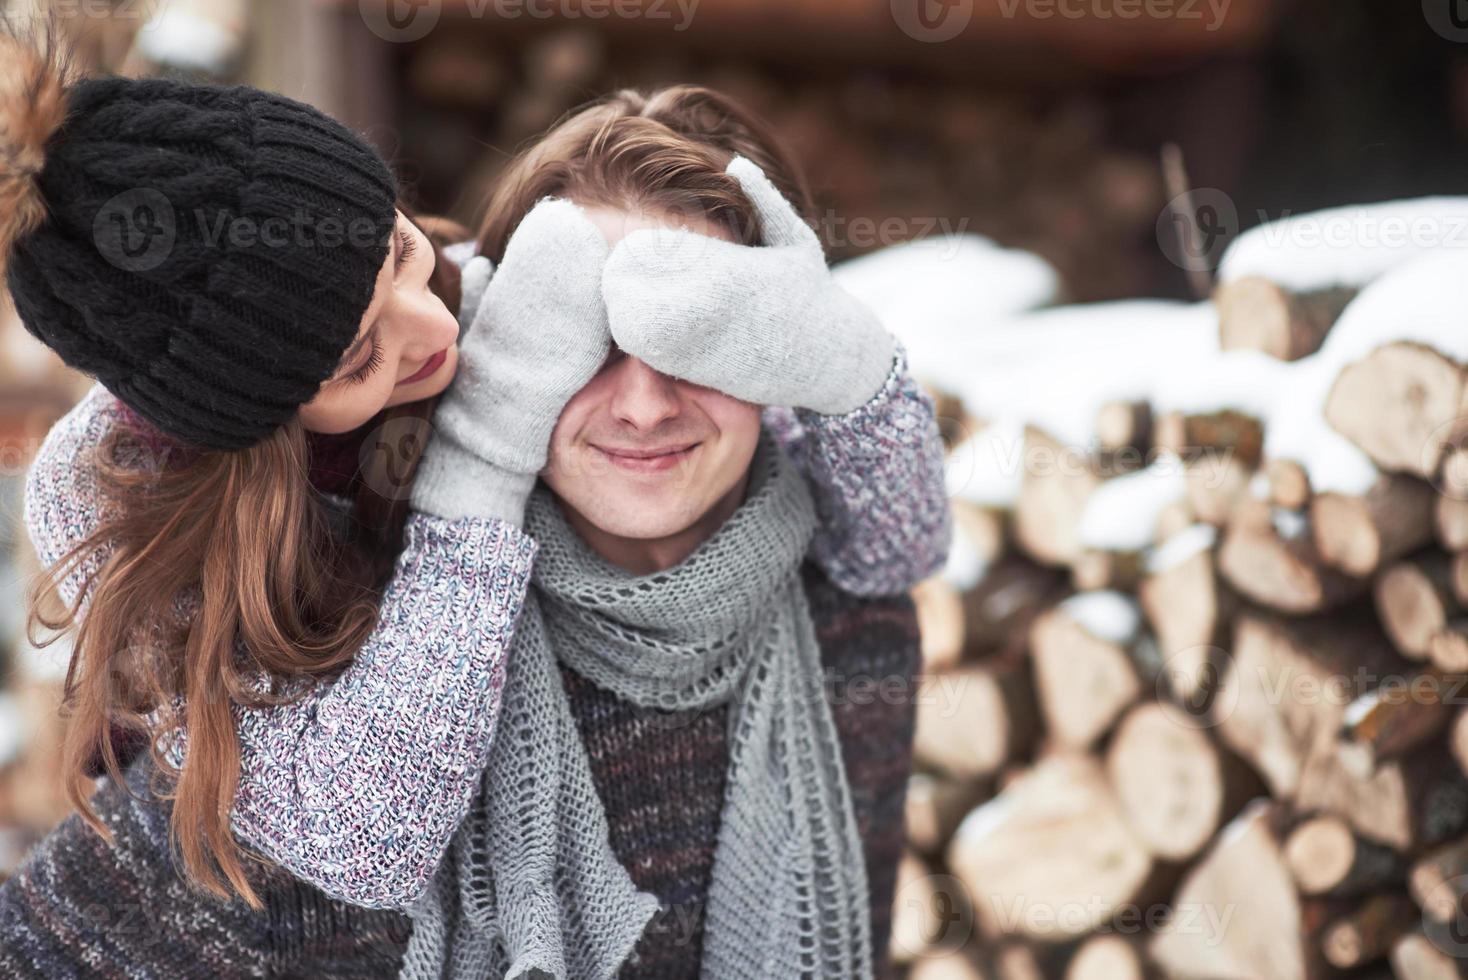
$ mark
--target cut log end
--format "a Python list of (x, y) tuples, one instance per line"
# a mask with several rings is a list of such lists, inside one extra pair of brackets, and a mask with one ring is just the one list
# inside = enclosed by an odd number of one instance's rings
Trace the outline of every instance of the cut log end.
[(1321, 943), (1326, 961), (1339, 969), (1352, 969), (1386, 955), (1396, 941), (1417, 923), (1419, 912), (1407, 896), (1396, 894), (1382, 894), (1367, 900), (1358, 910), (1328, 926), (1322, 934)]
[(1215, 290), (1214, 297), (1219, 313), (1220, 345), (1224, 350), (1239, 349), (1256, 350), (1282, 360), (1297, 360), (1318, 350), (1332, 326), (1356, 291), (1350, 288), (1339, 287), (1305, 292), (1291, 292), (1262, 277), (1251, 276), (1220, 284)]
[(1410, 659), (1421, 660), (1428, 656), (1431, 639), (1444, 628), (1450, 615), (1457, 614), (1460, 606), (1452, 592), (1449, 558), (1437, 552), (1431, 552), (1418, 559), (1396, 563), (1388, 568), (1378, 577), (1375, 587), (1375, 603), (1384, 628), (1397, 650)]
[(1355, 859), (1355, 838), (1345, 820), (1327, 816), (1310, 819), (1292, 831), (1287, 839), (1284, 854), (1290, 870), (1303, 893), (1309, 895), (1323, 894), (1331, 890), (1346, 878)]
[(1365, 357), (1345, 367), (1337, 377), (1327, 397), (1325, 416), (1332, 427), (1356, 444), (1384, 470), (1406, 472), (1427, 479), (1435, 477), (1450, 435), (1450, 423), (1459, 416), (1464, 383), (1462, 367), (1428, 346), (1410, 342), (1393, 342), (1377, 348)]
[(1066, 970), (1065, 980), (1148, 980), (1149, 972), (1141, 952), (1136, 945), (1121, 936), (1113, 935), (1103, 935), (1088, 939), (1078, 948)]
[(1227, 791), (1225, 770), (1219, 750), (1193, 717), (1170, 705), (1154, 702), (1136, 707), (1123, 719), (1107, 753), (1107, 771), (1134, 832), (1157, 858), (1174, 861), (1185, 860), (1203, 849), (1229, 814), (1225, 813)]

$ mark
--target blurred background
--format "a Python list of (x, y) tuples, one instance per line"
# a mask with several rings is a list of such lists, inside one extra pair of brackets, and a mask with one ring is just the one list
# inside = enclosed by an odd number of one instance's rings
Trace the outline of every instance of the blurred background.
[[(733, 93), (765, 117), (796, 151), (815, 190), (832, 261), (844, 262), (917, 240), (950, 242), (959, 262), (845, 266), (850, 282), (888, 277), (872, 296), (905, 323), (930, 313), (945, 324), (913, 361), (941, 362), (946, 342), (998, 315), (988, 296), (1009, 295), (1006, 318), (1034, 306), (1110, 310), (1094, 322), (1137, 321), (1134, 307), (1077, 305), (1154, 297), (1182, 324), (1214, 290), (1217, 259), (1241, 231), (1303, 211), (1468, 191), (1468, 21), (1452, 0), (1342, 3), (1338, 0), (38, 0), (0, 3), (13, 18), (55, 11), (93, 70), (245, 82), (307, 100), (365, 133), (393, 160), (418, 207), (477, 225), (481, 205), (510, 154), (570, 109), (613, 88), (699, 82)], [(1255, 953), (1187, 972), (1190, 953), (1142, 953), (1135, 929), (1084, 966), (1079, 953), (1118, 912), (1111, 906), (1058, 930), (976, 919), (948, 844), (960, 819), (1061, 743), (1067, 706), (1046, 694), (1043, 670), (1024, 666), (1024, 699), (1051, 723), (1048, 737), (1006, 720), (991, 762), (951, 751), (968, 736), (927, 727), (910, 817), (915, 836), (898, 901), (896, 950), (929, 977), (1150, 976), (1170, 962), (1167, 975), (1288, 977), (1376, 965), (1417, 928), (1414, 908), (1387, 903), (1314, 906), (1302, 897), (1278, 916), (1285, 937), (1251, 938)], [(19, 514), (25, 468), (41, 437), (88, 385), (59, 366), (0, 303), (0, 643), (6, 681), (0, 692), (0, 876), (67, 812), (55, 776), (64, 643), (34, 651), (23, 637), (23, 591), (34, 565)], [(1047, 545), (1013, 524), (1014, 501), (975, 493), (962, 503), (968, 566), (922, 594), (931, 668), (997, 677), (992, 711), (1021, 715), (1005, 664), (1043, 611), (1076, 592), (1134, 592), (1142, 573), (1114, 561), (1097, 572), (1094, 547)], [(1107, 840), (1109, 804), (1094, 799), (1093, 772), (1058, 766), (1029, 784), (1036, 816), (1007, 846), (1045, 852), (1044, 825), (1062, 818), (1033, 800), (1070, 792), (1077, 834)], [(1128, 872), (1124, 904), (1169, 915), (1217, 826), (1190, 848), (1144, 847), (1145, 873)], [(1044, 643), (1081, 659), (1117, 616), (1077, 609)], [(934, 383), (954, 447), (994, 420), (952, 384)], [(1318, 928), (1365, 915), (1355, 963), (1320, 964)], [(1117, 371), (1117, 357), (1166, 373), (1171, 347), (1144, 341), (1112, 349), (1094, 371)], [(1236, 837), (1249, 845), (1264, 822), (1279, 854), (1304, 811), (1255, 813)], [(1287, 795), (1246, 748), (1223, 737), (1221, 772), (1242, 760), (1260, 794)], [(1001, 567), (1015, 618), (981, 609), (979, 568)], [(1103, 756), (1121, 708), (1068, 747)], [(1399, 899), (1415, 844), (1403, 847), (1381, 893)], [(1355, 570), (1363, 585), (1334, 609), (1371, 608), (1368, 574)], [(1229, 516), (1195, 509), (1175, 524), (1226, 526)], [(1004, 626), (998, 639), (975, 640), (975, 616)], [(1247, 812), (1220, 802), (1217, 825)], [(1030, 353), (1027, 368), (1044, 374), (1047, 355)], [(1268, 855), (1251, 867), (1267, 880)], [(1055, 521), (1081, 519), (1073, 505)]]

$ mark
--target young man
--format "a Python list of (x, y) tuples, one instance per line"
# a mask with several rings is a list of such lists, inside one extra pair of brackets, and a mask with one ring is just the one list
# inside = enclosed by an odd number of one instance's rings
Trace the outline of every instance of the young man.
[[(949, 530), (937, 425), (891, 337), (830, 282), (815, 239), (757, 170), (738, 161), (729, 168), (758, 209), (768, 246), (733, 245), (713, 224), (667, 233), (667, 216), (545, 202), (526, 214), (492, 276), (486, 259), (465, 266), (466, 308), (478, 311), (461, 347), (461, 372), (435, 417), (435, 434), (412, 491), (415, 509), (447, 519), (466, 514), (523, 527), (538, 549), (532, 573), (495, 572), (505, 590), (528, 594), (510, 653), (487, 767), (445, 757), (434, 773), (400, 774), (430, 794), (449, 782), (478, 788), (447, 849), (417, 846), (440, 830), (405, 810), (389, 840), (342, 834), (322, 848), (318, 827), (356, 824), (384, 800), (369, 781), (320, 767), (272, 768), (290, 730), (244, 736), (241, 791), (291, 812), (253, 816), (268, 826), (250, 840), (301, 880), (275, 873), (265, 885), (266, 914), (190, 895), (166, 861), (167, 808), (147, 798), (146, 766), (134, 766), (128, 789), (105, 784), (95, 804), (117, 830), (116, 850), (70, 820), (8, 891), (0, 910), (15, 926), (0, 961), (26, 963), (26, 943), (48, 944), (47, 921), (88, 936), (86, 958), (109, 946), (140, 963), (163, 914), (185, 944), (244, 972), (281, 967), (322, 976), (502, 976), (539, 969), (554, 976), (869, 976), (882, 967), (909, 758), (918, 633), (905, 589), (943, 562)], [(90, 866), (117, 884), (103, 911), (139, 923), (132, 934), (79, 918), (67, 881), (84, 882)], [(347, 786), (346, 815), (295, 808), (279, 781), (316, 777)], [(339, 700), (312, 725), (370, 725), (374, 707)], [(363, 878), (342, 868), (382, 868)]]

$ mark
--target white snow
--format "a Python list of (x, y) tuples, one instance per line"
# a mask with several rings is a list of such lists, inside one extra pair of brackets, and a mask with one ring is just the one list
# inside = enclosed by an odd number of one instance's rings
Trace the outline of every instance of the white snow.
[(1141, 551), (1152, 544), (1160, 514), (1168, 504), (1183, 498), (1186, 493), (1186, 478), (1182, 460), (1172, 453), (1161, 453), (1152, 465), (1101, 484), (1087, 499), (1079, 526), (1081, 544), (1086, 548), (1120, 551)]
[(15, 646), (18, 667), (28, 678), (38, 681), (64, 681), (69, 667), (72, 651), (70, 635), (63, 636), (44, 648), (33, 646), (23, 634)]
[(1258, 500), (1268, 500), (1271, 492), (1268, 473), (1262, 468), (1253, 474), (1248, 483), (1248, 491), (1251, 497)]
[(952, 526), (952, 534), (947, 561), (940, 573), (940, 577), (961, 592), (965, 592), (977, 585), (987, 573), (988, 563), (958, 523), (954, 522)]
[(1274, 411), (1282, 394), (1288, 390), (1287, 380), (1291, 365), (1257, 351), (1247, 350), (1219, 351), (1215, 333), (1213, 346), (1204, 358), (1180, 366), (1174, 371), (1162, 372), (1151, 398), (1155, 414), (1178, 411), (1194, 414), (1233, 410), (1258, 418), (1268, 418)]
[(1195, 555), (1212, 547), (1217, 540), (1218, 532), (1215, 526), (1203, 523), (1196, 523), (1170, 536), (1148, 554), (1145, 563), (1145, 571), (1149, 574), (1156, 574), (1177, 566)]
[(1363, 286), (1398, 266), (1436, 251), (1468, 248), (1468, 197), (1432, 197), (1367, 205), (1346, 206), (1290, 216), (1249, 229), (1231, 242), (1220, 263), (1219, 278), (1224, 283), (1250, 276), (1261, 276), (1285, 288), (1300, 291), (1337, 286)]
[(1139, 605), (1132, 597), (1114, 590), (1095, 590), (1076, 594), (1059, 603), (1057, 607), (1096, 638), (1120, 645), (1130, 645), (1137, 637), (1142, 619)]
[(1449, 250), (1422, 257), (1388, 272), (1363, 290), (1346, 308), (1317, 353), (1288, 365), (1287, 393), (1270, 420), (1266, 433), (1266, 456), (1297, 459), (1308, 471), (1313, 490), (1363, 494), (1375, 482), (1379, 472), (1367, 456), (1327, 424), (1323, 411), (1331, 388), (1342, 369), (1381, 346), (1394, 341), (1414, 341), (1428, 346), (1461, 363), (1468, 358), (1468, 251)]
[(986, 838), (1011, 818), (1016, 808), (1015, 802), (1018, 798), (1018, 794), (1011, 792), (1021, 781), (1032, 778), (1034, 769), (1020, 776), (1007, 789), (974, 809), (961, 821), (954, 834), (954, 840), (974, 841)]
[(242, 44), (241, 29), (172, 2), (161, 5), (155, 15), (137, 35), (138, 52), (151, 61), (168, 66), (194, 69), (218, 76), (227, 73)]
[(933, 382), (960, 396), (969, 413), (992, 422), (1036, 425), (1066, 445), (1088, 445), (1093, 439), (1097, 413), (1106, 402), (1146, 399), (1170, 373), (1194, 371), (1211, 360), (1217, 349), (1217, 317), (1210, 303), (1190, 304), (1159, 300), (1139, 300), (1060, 307), (1014, 317), (951, 348)]
[(1012, 508), (1017, 502), (1023, 479), (1024, 432), (1022, 423), (1014, 418), (988, 425), (956, 445), (945, 463), (945, 479), (948, 495), (966, 500), (982, 506)]
[(1448, 250), (1429, 255), (1397, 268), (1380, 278), (1353, 300), (1342, 313), (1319, 352), (1306, 360), (1322, 363), (1327, 371), (1363, 357), (1381, 344), (1391, 341), (1417, 341), (1459, 361), (1468, 361), (1468, 263), (1468, 251)]
[(28, 727), (20, 704), (14, 695), (8, 692), (0, 692), (0, 765), (8, 764), (20, 756), (28, 740)]
[[(1011, 508), (1017, 501), (1027, 463), (1024, 430), (1031, 425), (1081, 453), (1094, 451), (1096, 416), (1107, 402), (1146, 401), (1157, 417), (1172, 410), (1198, 414), (1232, 409), (1261, 420), (1265, 431), (1264, 459), (1291, 459), (1303, 466), (1315, 492), (1365, 493), (1380, 476), (1370, 458), (1326, 423), (1323, 406), (1340, 370), (1383, 344), (1404, 339), (1425, 344), (1462, 363), (1468, 360), (1468, 250), (1468, 197), (1427, 199), (1307, 214), (1240, 236), (1225, 258), (1225, 278), (1261, 273), (1296, 289), (1346, 282), (1363, 286), (1315, 355), (1286, 363), (1252, 350), (1219, 351), (1216, 310), (1211, 303), (1136, 300), (1033, 309), (1054, 298), (1054, 271), (1035, 257), (1002, 250), (974, 235), (890, 248), (836, 267), (842, 285), (874, 306), (909, 348), (915, 375), (961, 399), (967, 414), (987, 424), (960, 442), (948, 459), (945, 478), (949, 495), (990, 507)], [(1186, 472), (1159, 459), (1139, 473), (1104, 483), (1087, 503), (1079, 530), (1085, 547), (1132, 551), (1149, 543), (1159, 510), (1181, 494)], [(1278, 510), (1274, 517), (1283, 534), (1303, 533), (1303, 516)], [(968, 578), (976, 565), (960, 554), (950, 572)], [(1266, 479), (1256, 474), (1249, 487), (1255, 497), (1267, 494)]]
[(927, 381), (946, 366), (953, 344), (984, 330), (997, 320), (1054, 302), (1059, 292), (1059, 276), (1048, 262), (1029, 252), (1003, 248), (979, 234), (933, 236), (899, 244), (833, 266), (832, 275), (843, 288), (873, 309), (885, 326), (904, 344), (914, 376)]
[(1308, 516), (1302, 511), (1275, 507), (1270, 510), (1271, 521), (1277, 533), (1286, 540), (1298, 538), (1307, 533), (1309, 529)]

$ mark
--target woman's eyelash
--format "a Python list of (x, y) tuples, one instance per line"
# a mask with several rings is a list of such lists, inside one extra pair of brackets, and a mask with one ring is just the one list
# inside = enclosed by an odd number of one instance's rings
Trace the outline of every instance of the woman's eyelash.
[(374, 339), (370, 356), (367, 362), (361, 367), (348, 376), (345, 380), (351, 383), (358, 384), (363, 382), (381, 366), (383, 358), (381, 345)]
[(400, 246), (399, 259), (400, 263), (404, 264), (408, 262), (416, 251), (416, 238), (405, 230), (400, 230)]

